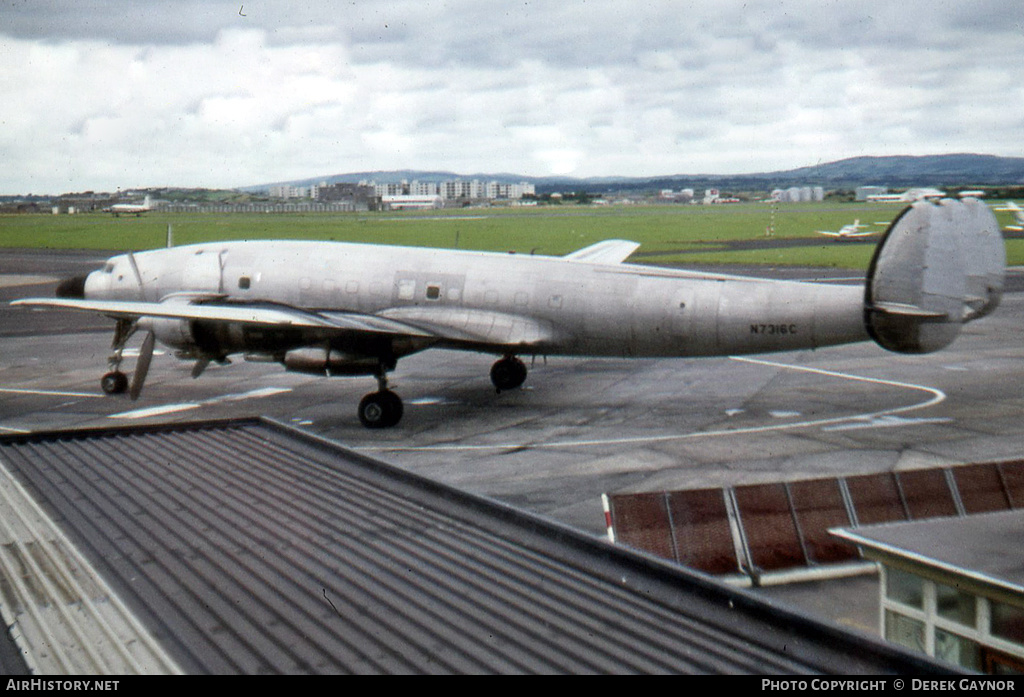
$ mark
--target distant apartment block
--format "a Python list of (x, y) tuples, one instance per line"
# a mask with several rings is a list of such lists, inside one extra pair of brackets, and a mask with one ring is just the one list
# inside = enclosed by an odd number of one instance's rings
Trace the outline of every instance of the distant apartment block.
[(534, 184), (528, 182), (508, 183), (494, 181), (486, 182), (475, 179), (458, 179), (441, 181), (422, 181), (418, 180), (386, 183), (377, 183), (369, 180), (360, 184), (372, 187), (380, 198), (408, 196), (423, 198), (439, 197), (444, 201), (516, 200), (535, 195), (536, 191)]
[(304, 187), (285, 185), (270, 186), (269, 194), (272, 198), (289, 199), (296, 199), (317, 198), (317, 191), (319, 187), (315, 186), (309, 187)]
[(824, 189), (820, 186), (804, 186), (802, 187), (790, 187), (786, 189), (777, 189), (772, 191), (771, 198), (776, 201), (787, 203), (812, 202), (820, 202), (824, 200)]

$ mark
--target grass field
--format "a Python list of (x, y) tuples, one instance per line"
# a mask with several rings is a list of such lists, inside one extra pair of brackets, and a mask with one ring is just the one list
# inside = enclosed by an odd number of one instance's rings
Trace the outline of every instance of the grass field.
[[(67, 248), (138, 250), (164, 246), (168, 224), (172, 227), (174, 244), (233, 239), (311, 239), (412, 245), (560, 255), (607, 238), (623, 238), (641, 242), (644, 263), (802, 265), (865, 269), (875, 245), (838, 242), (815, 234), (816, 229), (834, 230), (857, 219), (869, 224), (891, 220), (901, 209), (900, 205), (851, 203), (783, 204), (775, 208), (763, 203), (711, 206), (556, 206), (532, 208), (503, 208), (408, 212), (275, 214), (190, 213), (174, 214), (154, 212), (140, 217), (115, 217), (101, 213), (70, 215), (0, 215), (0, 247)], [(791, 248), (732, 251), (721, 248), (724, 241), (765, 239), (767, 226), (774, 222), (774, 239), (809, 238), (815, 243)], [(1024, 240), (1008, 240), (1007, 249), (1011, 264), (1024, 264)]]

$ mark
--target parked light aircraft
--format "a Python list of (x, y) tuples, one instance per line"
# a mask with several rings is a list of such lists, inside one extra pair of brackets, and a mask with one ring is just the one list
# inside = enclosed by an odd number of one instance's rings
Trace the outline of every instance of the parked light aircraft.
[(151, 196), (146, 196), (142, 204), (134, 203), (115, 204), (105, 209), (106, 212), (110, 212), (117, 216), (121, 214), (133, 214), (139, 217), (142, 213), (152, 211)]
[(996, 211), (1012, 212), (1014, 217), (1015, 225), (1006, 226), (1005, 230), (1020, 231), (1024, 230), (1024, 211), (1014, 202), (1011, 201), (1006, 203), (1003, 207), (995, 208)]
[[(1002, 295), (1005, 260), (1003, 238), (990, 208), (975, 200), (912, 204), (891, 224), (875, 252), (864, 285), (851, 286), (762, 279), (628, 264), (624, 261), (640, 245), (612, 239), (560, 257), (323, 242), (243, 241), (198, 244), (113, 256), (102, 269), (61, 283), (56, 298), (17, 300), (17, 305), (76, 309), (104, 314), (116, 320), (110, 370), (101, 381), (104, 391), (139, 397), (157, 340), (176, 350), (179, 358), (195, 361), (194, 378), (212, 361), (226, 362), (231, 355), (281, 363), (287, 370), (324, 375), (367, 375), (376, 377), (379, 389), (361, 400), (357, 414), (366, 427), (393, 427), (402, 416), (402, 400), (388, 388), (387, 377), (402, 357), (435, 346), (496, 354), (490, 378), (499, 392), (522, 385), (528, 372), (521, 355), (570, 355), (633, 357), (685, 357), (785, 351), (871, 340), (894, 352), (917, 353), (939, 350), (954, 340), (963, 323), (993, 311)], [(120, 369), (125, 344), (136, 331), (145, 335), (131, 382)]]
[(880, 231), (862, 230), (870, 226), (866, 224), (861, 224), (857, 218), (854, 223), (842, 226), (838, 231), (834, 231), (816, 230), (817, 233), (838, 239), (843, 238), (858, 238), (874, 235)]

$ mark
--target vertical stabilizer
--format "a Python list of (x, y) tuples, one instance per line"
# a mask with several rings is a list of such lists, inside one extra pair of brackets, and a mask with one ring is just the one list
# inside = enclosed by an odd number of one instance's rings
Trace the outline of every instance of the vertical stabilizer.
[(883, 348), (903, 353), (924, 353), (938, 350), (950, 344), (957, 336), (963, 323), (990, 313), (998, 304), (1002, 296), (1005, 268), (1005, 249), (1002, 235), (994, 215), (984, 203), (974, 199), (957, 200), (945, 199), (937, 203), (921, 201), (905, 209), (892, 223), (879, 244), (869, 270), (865, 294), (865, 325), (870, 336)]

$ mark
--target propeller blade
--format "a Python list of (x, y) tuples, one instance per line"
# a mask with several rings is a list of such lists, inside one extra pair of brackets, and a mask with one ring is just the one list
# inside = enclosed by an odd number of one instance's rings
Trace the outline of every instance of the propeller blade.
[(144, 301), (146, 300), (144, 284), (141, 273), (136, 261), (134, 254), (130, 251), (126, 253), (136, 280), (140, 299)]
[(210, 359), (206, 358), (202, 358), (197, 361), (193, 367), (191, 374), (192, 378), (195, 379), (199, 377), (203, 373), (210, 362)]
[(55, 294), (59, 298), (85, 299), (84, 291), (87, 275), (81, 275), (75, 277), (63, 279), (58, 285)]
[(153, 332), (147, 332), (146, 336), (141, 347), (136, 365), (130, 390), (130, 397), (132, 401), (136, 400), (141, 392), (144, 383), (149, 369), (154, 350), (155, 342), (155, 336)]

